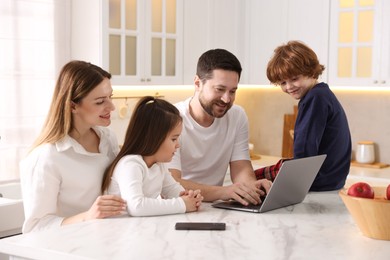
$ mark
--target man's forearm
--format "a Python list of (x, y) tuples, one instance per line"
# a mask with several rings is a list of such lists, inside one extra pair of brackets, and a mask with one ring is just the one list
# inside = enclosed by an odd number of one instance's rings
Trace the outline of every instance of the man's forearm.
[(251, 164), (250, 161), (242, 160), (240, 161), (236, 161), (231, 163), (230, 166), (230, 172), (231, 178), (233, 183), (238, 183), (242, 182), (244, 183), (256, 181), (256, 177), (255, 175)]

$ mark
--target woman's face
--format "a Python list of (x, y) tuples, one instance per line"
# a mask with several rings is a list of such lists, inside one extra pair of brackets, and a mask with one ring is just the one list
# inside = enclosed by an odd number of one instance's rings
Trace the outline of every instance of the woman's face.
[(110, 125), (111, 121), (110, 117), (112, 112), (115, 108), (111, 98), (113, 90), (109, 79), (106, 78), (98, 85), (86, 96), (77, 104), (74, 104), (73, 111), (72, 109), (74, 123), (77, 125), (76, 128), (80, 128), (81, 124), (85, 127), (102, 126), (106, 126)]

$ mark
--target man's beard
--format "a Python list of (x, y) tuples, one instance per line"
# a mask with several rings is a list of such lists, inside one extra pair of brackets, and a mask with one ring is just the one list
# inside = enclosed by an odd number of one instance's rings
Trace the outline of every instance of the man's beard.
[[(199, 97), (199, 101), (204, 111), (211, 116), (216, 118), (220, 118), (224, 116), (231, 107), (233, 105), (230, 103), (225, 103), (222, 101), (217, 101), (213, 100), (209, 102), (207, 102), (203, 99), (201, 95)], [(213, 109), (213, 105), (215, 105), (218, 107), (217, 103), (218, 104), (221, 104), (226, 105), (225, 110), (223, 113), (224, 114), (218, 114), (214, 113)]]

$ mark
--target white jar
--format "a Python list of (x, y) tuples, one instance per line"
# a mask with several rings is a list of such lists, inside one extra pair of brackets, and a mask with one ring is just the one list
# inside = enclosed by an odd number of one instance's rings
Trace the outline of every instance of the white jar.
[(375, 155), (374, 146), (374, 142), (370, 141), (362, 141), (358, 143), (356, 151), (356, 161), (359, 163), (370, 164), (375, 162)]
[(249, 152), (251, 157), (254, 156), (254, 144), (253, 143), (249, 143), (248, 145), (249, 149)]

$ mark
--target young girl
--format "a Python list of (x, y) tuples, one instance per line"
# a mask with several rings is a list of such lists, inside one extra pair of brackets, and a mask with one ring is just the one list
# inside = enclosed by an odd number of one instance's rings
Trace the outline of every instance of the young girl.
[(112, 90), (109, 73), (97, 66), (83, 61), (71, 61), (62, 68), (55, 88), (51, 105), (43, 130), (33, 146), (32, 150), (22, 162), (20, 175), (21, 179), (25, 217), (23, 233), (92, 219), (109, 217), (121, 214), (126, 205), (120, 197), (111, 195), (99, 196), (102, 177), (106, 168), (114, 159), (119, 149), (115, 134), (106, 127), (111, 123), (110, 114), (115, 108), (111, 100)]
[(164, 100), (146, 96), (139, 101), (134, 111), (126, 133), (124, 144), (117, 157), (108, 168), (105, 173), (102, 185), (102, 192), (121, 196), (127, 203), (127, 207), (128, 213), (132, 216), (145, 216), (171, 214), (197, 211), (203, 199), (199, 190), (185, 192), (184, 188), (174, 180), (164, 163), (171, 161), (174, 154), (179, 145), (178, 139), (182, 130), (182, 119), (179, 112), (175, 106)]

